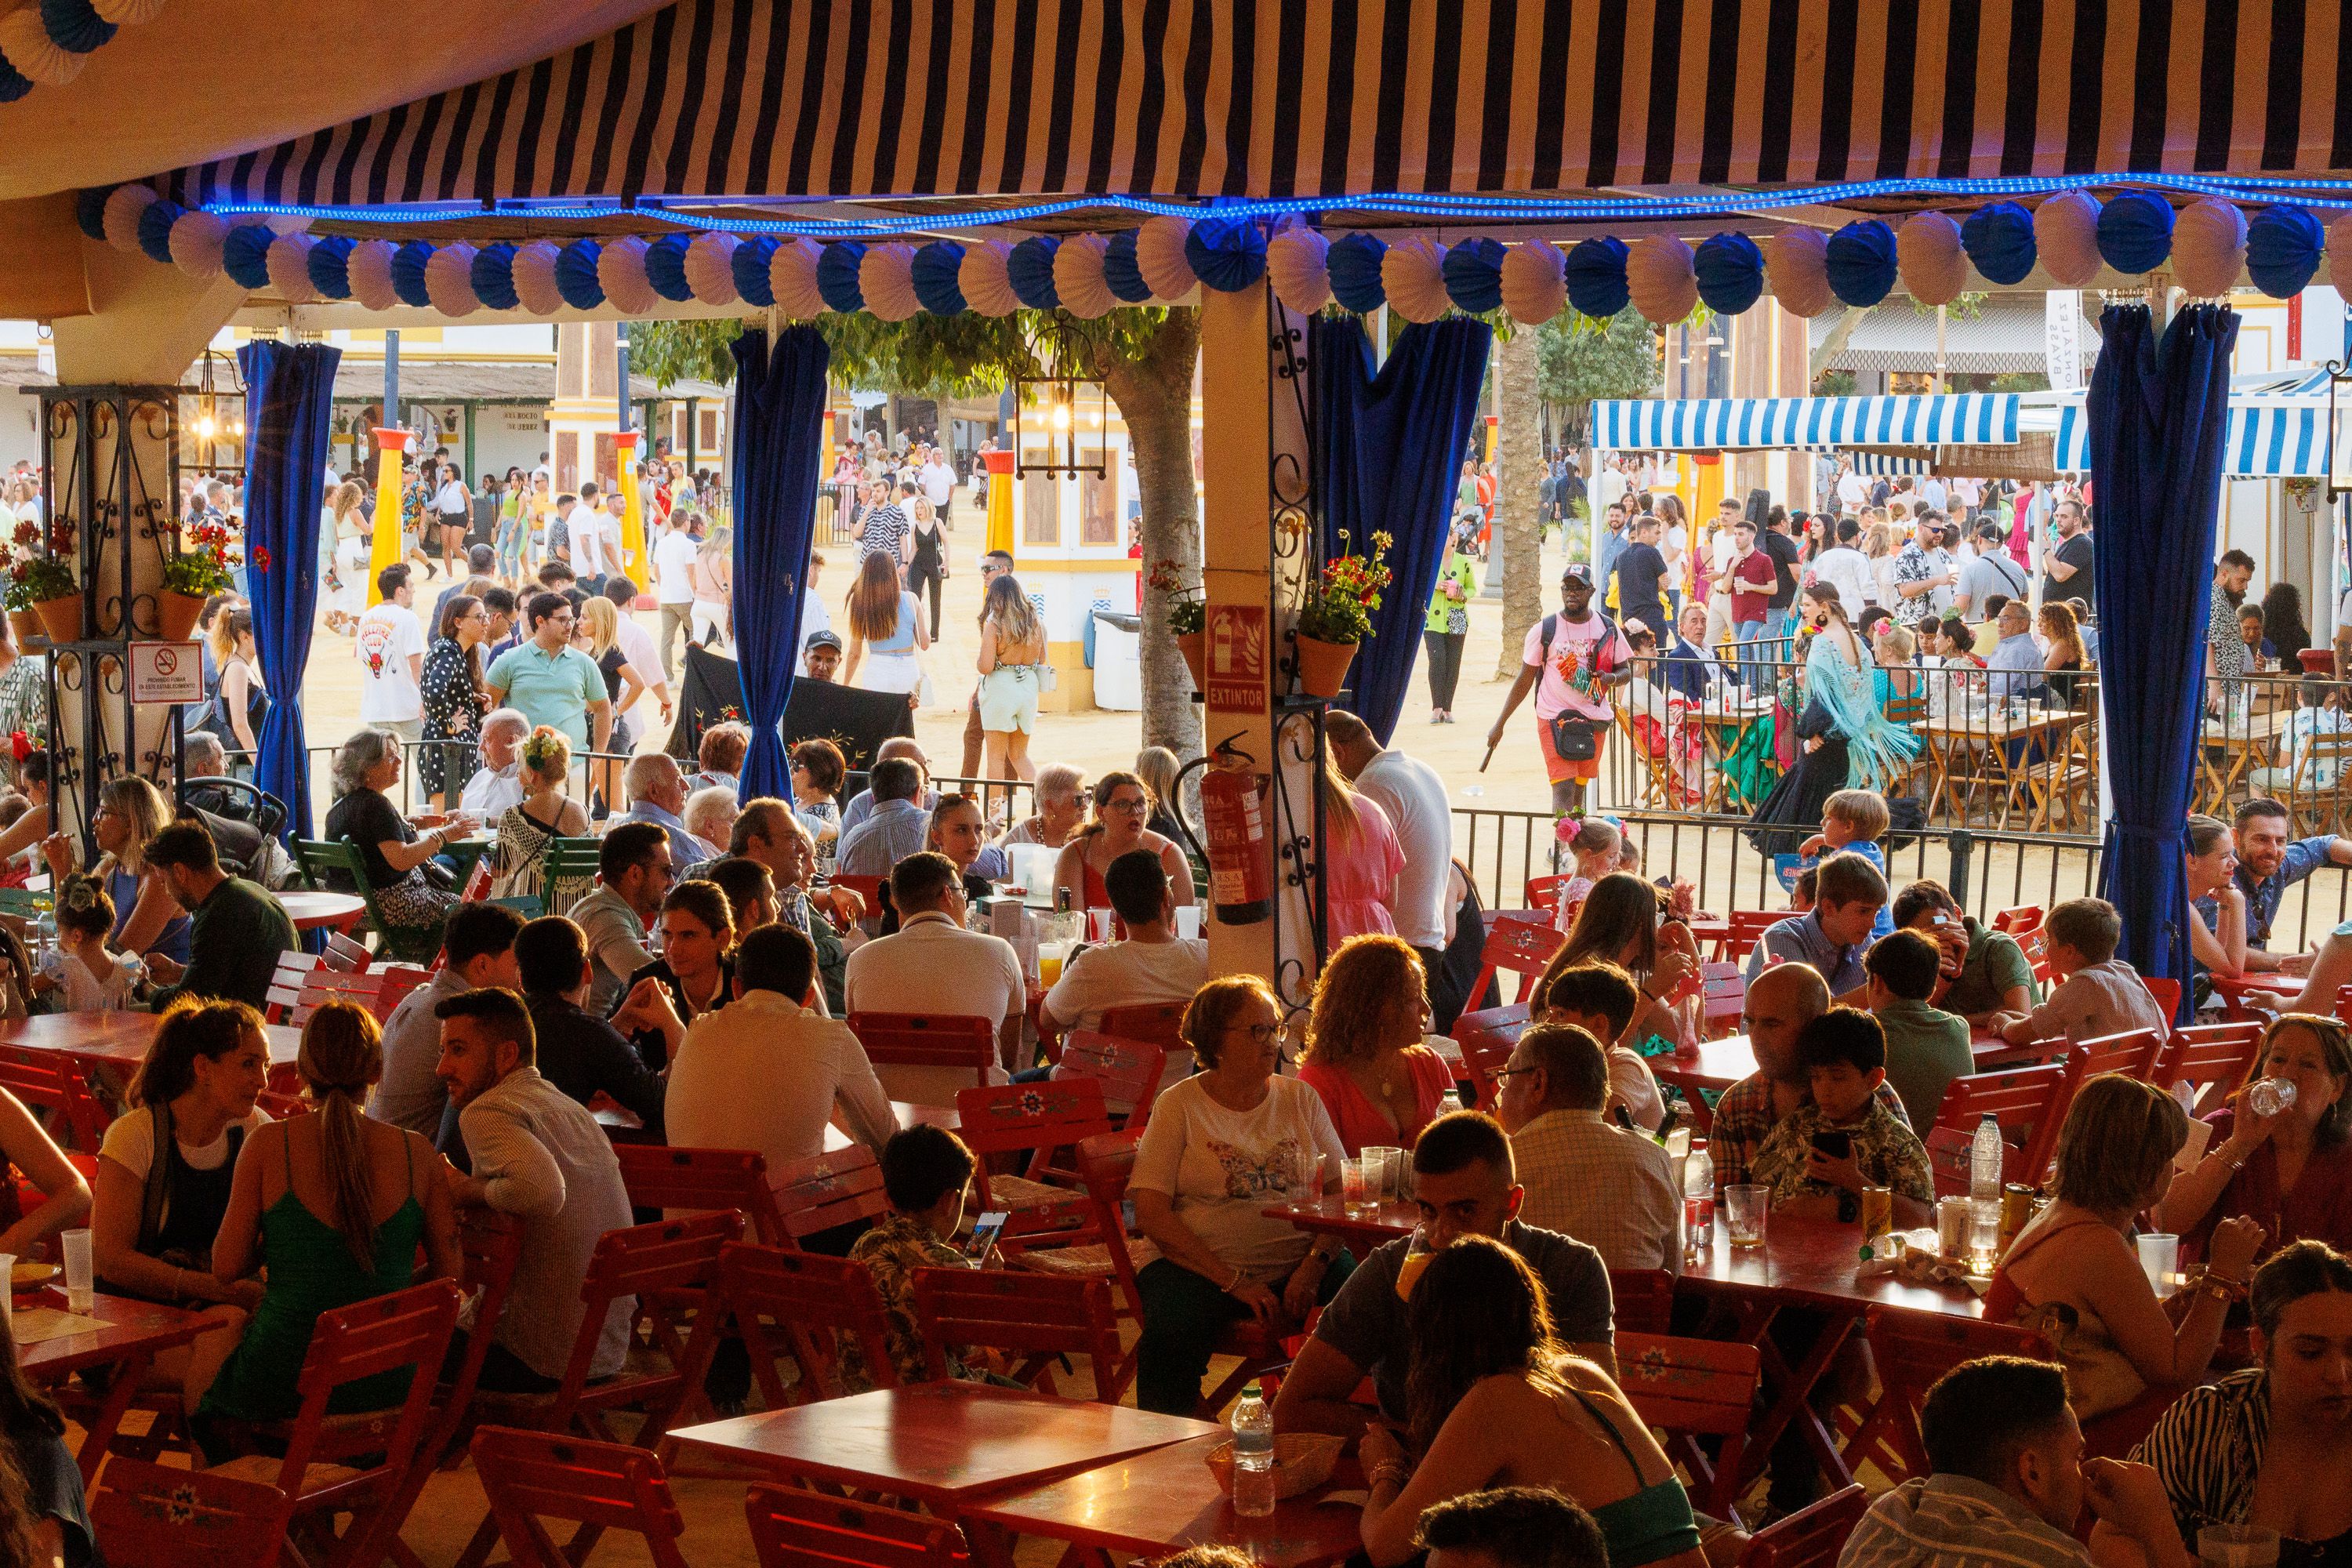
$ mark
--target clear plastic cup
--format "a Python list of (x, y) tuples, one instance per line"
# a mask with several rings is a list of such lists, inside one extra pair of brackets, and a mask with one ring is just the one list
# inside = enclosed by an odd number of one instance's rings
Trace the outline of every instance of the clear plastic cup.
[[(0, 1333), (5, 1333), (13, 1339), (13, 1311), (14, 1289), (12, 1281), (4, 1289), (0, 1289)], [(12, 1275), (16, 1259), (15, 1255), (0, 1254), (0, 1275)]]
[(1180, 939), (1193, 939), (1200, 937), (1202, 920), (1202, 909), (1197, 904), (1179, 904), (1175, 910), (1175, 922), (1176, 933)]
[(1968, 1253), (1971, 1225), (1971, 1201), (1968, 1196), (1950, 1195), (1938, 1198), (1936, 1206), (1938, 1257), (1950, 1260), (1963, 1260)]
[(1341, 1163), (1342, 1193), (1345, 1205), (1350, 1211), (1363, 1208), (1367, 1205), (1368, 1164), (1364, 1156), (1344, 1158)]
[(2168, 1298), (2174, 1291), (2173, 1278), (2178, 1270), (2179, 1238), (2176, 1233), (2143, 1232), (2137, 1237), (2137, 1245), (2140, 1263), (2159, 1300)]
[(94, 1307), (94, 1277), (91, 1231), (85, 1227), (61, 1232), (60, 1242), (68, 1311), (88, 1314)]
[(2270, 1568), (2278, 1562), (2280, 1539), (2276, 1531), (2263, 1526), (2245, 1524), (2214, 1524), (2202, 1527), (2198, 1533), (2197, 1552), (2200, 1563), (2210, 1568)]
[(1398, 1181), (1404, 1156), (1403, 1149), (1392, 1146), (1367, 1146), (1362, 1152), (1367, 1164), (1366, 1184), (1368, 1199), (1374, 1203), (1388, 1203), (1398, 1198)]
[(1731, 1245), (1737, 1247), (1760, 1247), (1765, 1242), (1771, 1188), (1761, 1184), (1738, 1184), (1725, 1188), (1725, 1208), (1727, 1229)]

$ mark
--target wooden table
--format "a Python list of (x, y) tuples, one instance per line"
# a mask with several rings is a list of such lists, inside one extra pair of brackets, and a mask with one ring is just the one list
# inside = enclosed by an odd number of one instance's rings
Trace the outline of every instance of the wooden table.
[(289, 889), (275, 894), (299, 931), (330, 927), (346, 932), (365, 915), (365, 901), (357, 895), (329, 891)]
[(816, 1479), (919, 1502), (949, 1518), (981, 1500), (1196, 1437), (1223, 1436), (1214, 1424), (1118, 1406), (952, 1381), (890, 1389), (673, 1429), (668, 1436), (680, 1444), (754, 1466), (787, 1479)]
[[(67, 1013), (38, 1016), (0, 1024), (0, 1045), (61, 1052), (97, 1066), (134, 1066), (143, 1060), (160, 1022), (154, 1015), (128, 1011)], [(301, 1030), (290, 1026), (264, 1025), (272, 1066), (292, 1063), (299, 1055)]]
[[(18, 1361), (26, 1375), (38, 1384), (58, 1384), (86, 1368), (112, 1366), (113, 1376), (97, 1416), (89, 1424), (78, 1458), (85, 1486), (93, 1482), (119, 1425), (158, 1353), (189, 1343), (206, 1326), (198, 1313), (174, 1307), (100, 1293), (87, 1315), (106, 1323), (103, 1329), (18, 1345)], [(45, 1289), (16, 1296), (13, 1309), (19, 1313), (42, 1307), (64, 1311), (67, 1300), (62, 1289)]]
[(2200, 726), (2200, 794), (2198, 810), (2227, 816), (2227, 805), (2236, 786), (2258, 765), (2275, 765), (2279, 742), (2290, 732), (2292, 714), (2286, 710), (2250, 715), (2246, 720), (2218, 722), (2209, 719)]
[(1012, 1536), (1035, 1536), (1103, 1552), (1156, 1557), (1201, 1543), (1238, 1547), (1263, 1568), (1314, 1568), (1342, 1562), (1360, 1547), (1360, 1508), (1321, 1501), (1333, 1491), (1362, 1487), (1352, 1462), (1344, 1460), (1330, 1484), (1278, 1503), (1272, 1516), (1237, 1517), (1203, 1459), (1224, 1437), (1212, 1435), (1188, 1439), (974, 1505), (962, 1513), (964, 1528), (981, 1562), (995, 1564), (1010, 1563)]
[(1261, 1211), (1267, 1217), (1285, 1220), (1304, 1231), (1327, 1233), (1340, 1238), (1351, 1247), (1371, 1247), (1411, 1234), (1421, 1221), (1417, 1205), (1398, 1200), (1373, 1205), (1351, 1215), (1341, 1195), (1329, 1195), (1317, 1201), (1270, 1205)]
[[(2005, 826), (2021, 788), (2033, 804), (2035, 822), (2046, 821), (2050, 805), (2045, 769), (2032, 766), (2034, 745), (2040, 742), (2045, 760), (2053, 762), (2063, 755), (2067, 736), (2087, 715), (2068, 709), (2035, 709), (2013, 717), (2004, 705), (1984, 713), (1948, 713), (1922, 721), (1916, 730), (1933, 756), (1934, 783), (1926, 809), (1930, 821), (1935, 819), (1944, 799), (1961, 784), (1969, 784), (1971, 802), (1977, 784), (1992, 785), (2000, 794), (2000, 822)], [(1961, 763), (1962, 757), (1972, 758), (1980, 751), (1985, 758), (1981, 771)]]

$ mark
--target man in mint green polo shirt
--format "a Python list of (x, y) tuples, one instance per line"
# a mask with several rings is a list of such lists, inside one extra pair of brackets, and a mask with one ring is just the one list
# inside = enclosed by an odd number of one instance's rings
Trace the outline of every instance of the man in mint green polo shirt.
[(575, 752), (604, 750), (614, 720), (604, 679), (593, 658), (570, 644), (576, 616), (570, 601), (562, 595), (544, 591), (533, 596), (527, 606), (532, 637), (497, 658), (486, 679), (498, 704), (520, 710), (533, 726), (547, 725), (565, 734)]

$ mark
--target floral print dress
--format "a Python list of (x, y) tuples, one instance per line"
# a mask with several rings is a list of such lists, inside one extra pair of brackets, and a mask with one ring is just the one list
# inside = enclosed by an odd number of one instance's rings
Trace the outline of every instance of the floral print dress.
[(423, 665), (421, 685), (425, 740), (447, 742), (420, 749), (418, 763), (424, 790), (430, 795), (460, 790), (477, 767), (480, 721), (487, 712), (487, 704), (474, 682), (467, 656), (456, 639), (445, 637), (434, 643)]

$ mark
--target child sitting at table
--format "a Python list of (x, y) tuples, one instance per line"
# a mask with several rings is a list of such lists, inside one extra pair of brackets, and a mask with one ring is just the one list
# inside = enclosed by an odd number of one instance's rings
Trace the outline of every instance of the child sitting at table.
[(2102, 899), (2085, 898), (2063, 901), (2050, 910), (2042, 927), (2053, 983), (2046, 1000), (2028, 1013), (1998, 1015), (1995, 1029), (2011, 1045), (2024, 1045), (2062, 1036), (2075, 1043), (2123, 1031), (2148, 1028), (2168, 1035), (2168, 1023), (2137, 972), (2114, 955), (2121, 936), (2121, 921), (2114, 906)]
[(1664, 1108), (1660, 1088), (1642, 1055), (1620, 1043), (1641, 1009), (1641, 994), (1630, 973), (1614, 963), (1587, 962), (1547, 970), (1529, 994), (1529, 1018), (1581, 1027), (1605, 1046), (1610, 1091), (1602, 1114), (1612, 1117), (1622, 1105), (1636, 1127), (1654, 1133), (1664, 1122)]
[[(887, 1350), (900, 1384), (929, 1380), (924, 1344), (914, 1310), (911, 1276), (919, 1268), (971, 1268), (973, 1263), (948, 1241), (961, 1225), (968, 1186), (976, 1165), (974, 1155), (951, 1131), (919, 1122), (894, 1134), (883, 1149), (879, 1163), (890, 1210), (854, 1244), (847, 1257), (871, 1272), (888, 1323)], [(861, 1347), (851, 1333), (837, 1332), (840, 1373), (850, 1393), (865, 1392), (876, 1386)], [(967, 1347), (941, 1347), (950, 1376), (969, 1381), (1000, 1381), (967, 1364), (973, 1353)]]
[(1930, 1002), (1941, 973), (1942, 952), (1936, 942), (1916, 931), (1896, 931), (1873, 943), (1865, 958), (1868, 1005), (1884, 1032), (1887, 1077), (1903, 1103), (1913, 1128), (1932, 1127), (1952, 1079), (1974, 1072), (1973, 1048), (1968, 1019), (1937, 1007)]
[(1574, 874), (1559, 888), (1555, 923), (1563, 932), (1572, 928), (1577, 914), (1596, 881), (1622, 867), (1625, 840), (1614, 821), (1595, 816), (1587, 818), (1563, 817), (1556, 826), (1556, 837), (1574, 858)]
[(110, 952), (107, 942), (118, 913), (112, 900), (95, 879), (74, 877), (66, 881), (55, 902), (58, 950), (45, 956), (32, 987), (38, 993), (59, 995), (64, 1009), (70, 1012), (125, 1010), (134, 1005), (133, 991), (145, 980), (144, 966), (135, 955)]
[(1807, 868), (1799, 873), (1792, 885), (1787, 910), (1791, 915), (1801, 915), (1811, 911), (1817, 900), (1818, 869), (1816, 866)]
[[(1885, 877), (1886, 864), (1879, 841), (1891, 826), (1891, 813), (1882, 795), (1867, 789), (1842, 789), (1831, 795), (1823, 805), (1821, 832), (1800, 845), (1799, 855), (1811, 860), (1843, 850), (1861, 855)], [(1891, 912), (1883, 904), (1869, 935), (1874, 942), (1893, 931)]]
[(1920, 1138), (1875, 1097), (1886, 1076), (1885, 1039), (1879, 1023), (1868, 1014), (1847, 1006), (1833, 1006), (1804, 1026), (1797, 1040), (1800, 1058), (1806, 1069), (1812, 1100), (1775, 1125), (1752, 1163), (1753, 1182), (1770, 1187), (1773, 1211), (1796, 1217), (1855, 1221), (1864, 1184), (1891, 1189), (1895, 1226), (1902, 1228), (1932, 1223), (1934, 1194), (1929, 1161)]

